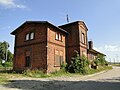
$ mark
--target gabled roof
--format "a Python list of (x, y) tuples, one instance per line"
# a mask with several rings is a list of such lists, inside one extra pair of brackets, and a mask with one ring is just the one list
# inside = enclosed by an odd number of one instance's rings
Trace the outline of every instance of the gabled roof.
[(93, 49), (88, 49), (88, 51), (98, 54), (100, 54), (104, 56), (106, 56), (106, 55)]
[(76, 21), (74, 22), (69, 23), (62, 25), (58, 26), (61, 27), (62, 27), (74, 24), (79, 23), (77, 24), (82, 24), (86, 29), (87, 31), (88, 29), (85, 23), (83, 22), (85, 21)]
[(25, 22), (20, 26), (12, 32), (10, 33), (13, 35), (14, 35), (19, 31), (19, 27), (20, 28), (27, 24), (47, 24), (56, 28), (65, 33), (69, 33), (67, 31), (63, 29), (52, 24), (47, 21), (27, 21)]

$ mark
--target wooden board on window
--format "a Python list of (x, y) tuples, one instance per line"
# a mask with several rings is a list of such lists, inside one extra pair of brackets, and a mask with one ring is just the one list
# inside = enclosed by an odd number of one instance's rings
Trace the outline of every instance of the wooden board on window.
[(59, 51), (57, 50), (55, 50), (55, 55), (59, 55)]
[(63, 51), (60, 51), (60, 56), (63, 56)]

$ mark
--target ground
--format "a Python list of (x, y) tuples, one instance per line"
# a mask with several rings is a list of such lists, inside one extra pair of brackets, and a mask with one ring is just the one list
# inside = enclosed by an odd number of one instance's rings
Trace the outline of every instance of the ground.
[(113, 69), (108, 71), (103, 71), (99, 73), (91, 75), (83, 76), (78, 75), (66, 76), (56, 77), (52, 78), (54, 77), (44, 78), (38, 78), (22, 77), (23, 78), (19, 77), (17, 78), (11, 77), (11, 82), (7, 84), (0, 85), (0, 90), (49, 90), (47, 89), (52, 90), (120, 90), (120, 67), (113, 67)]

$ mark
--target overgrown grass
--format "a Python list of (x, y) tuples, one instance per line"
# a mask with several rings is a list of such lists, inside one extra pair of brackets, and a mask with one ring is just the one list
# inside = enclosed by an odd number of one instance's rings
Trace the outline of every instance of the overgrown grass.
[(112, 66), (99, 66), (98, 69), (89, 69), (87, 74), (92, 74), (100, 72), (105, 70), (109, 70), (112, 69)]
[(72, 74), (68, 72), (63, 69), (61, 69), (61, 70), (53, 72), (50, 74), (52, 77), (57, 76), (67, 76)]
[(22, 74), (21, 74), (14, 72), (6, 72), (8, 71), (4, 72), (0, 72), (0, 84), (3, 84), (8, 83), (11, 78), (16, 78), (20, 77), (18, 78), (26, 77), (41, 78), (55, 77), (64, 76), (68, 76), (81, 75), (79, 76), (84, 75), (93, 74), (104, 70), (108, 70), (112, 69), (112, 66), (99, 66), (99, 68), (97, 69), (88, 69), (88, 73), (84, 74), (80, 73), (70, 73), (66, 71), (63, 69), (59, 70), (61, 71), (56, 71), (50, 74), (46, 74), (39, 70), (28, 70), (26, 71)]
[(28, 70), (23, 73), (25, 76), (26, 76), (38, 78), (45, 78), (50, 76), (46, 74), (39, 70)]
[(113, 66), (119, 66), (120, 68), (120, 64), (110, 64)]
[(8, 79), (1, 77), (0, 78), (0, 84), (6, 84), (8, 81)]
[(105, 70), (109, 70), (112, 69), (112, 66), (99, 66), (99, 68), (97, 69), (87, 69), (87, 73), (83, 74), (81, 73), (70, 73), (66, 71), (63, 69), (62, 69), (58, 71), (53, 72), (49, 74), (46, 74), (39, 70), (28, 70), (25, 72), (24, 73), (25, 76), (36, 78), (42, 78), (53, 77), (66, 76), (79, 75), (85, 75), (97, 73)]

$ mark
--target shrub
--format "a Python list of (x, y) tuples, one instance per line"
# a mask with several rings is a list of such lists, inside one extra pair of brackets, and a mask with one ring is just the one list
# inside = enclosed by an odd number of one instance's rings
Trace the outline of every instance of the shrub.
[(103, 66), (106, 64), (108, 64), (107, 61), (106, 61), (104, 56), (99, 54), (98, 53), (96, 60), (98, 60), (100, 65)]
[(84, 55), (81, 57), (80, 56), (78, 52), (76, 50), (75, 53), (76, 53), (74, 57), (72, 57), (71, 63), (68, 68), (68, 71), (74, 73), (80, 73), (84, 74), (87, 73), (89, 66), (90, 63)]
[(95, 64), (95, 66), (98, 66), (100, 62), (98, 61), (100, 60), (95, 59), (94, 61), (93, 59), (93, 64)]

